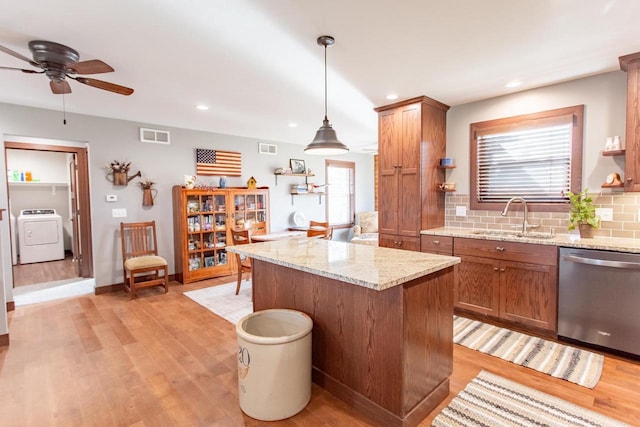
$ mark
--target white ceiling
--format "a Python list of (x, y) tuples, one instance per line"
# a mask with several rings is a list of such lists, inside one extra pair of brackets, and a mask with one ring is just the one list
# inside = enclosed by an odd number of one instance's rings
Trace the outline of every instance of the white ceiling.
[[(377, 117), (372, 108), (390, 103), (384, 96), (393, 92), (403, 99), (426, 95), (451, 106), (619, 69), (618, 56), (640, 51), (640, 1), (634, 0), (251, 0), (0, 0), (0, 44), (29, 57), (28, 40), (43, 39), (65, 44), (79, 51), (82, 60), (101, 59), (116, 69), (114, 73), (90, 76), (136, 89), (129, 98), (70, 81), (73, 93), (65, 96), (66, 111), (138, 121), (161, 126), (174, 126), (305, 145), (311, 141), (324, 116), (324, 51), (315, 41), (322, 33), (334, 36), (337, 43), (328, 49), (328, 115), (341, 140), (357, 152), (377, 142)], [(62, 96), (50, 93), (47, 77), (0, 69), (0, 102), (62, 110)], [(31, 68), (27, 63), (0, 52), (0, 66)], [(516, 78), (524, 83), (517, 89), (507, 89), (504, 84)], [(210, 106), (206, 112), (195, 110), (200, 102)]]

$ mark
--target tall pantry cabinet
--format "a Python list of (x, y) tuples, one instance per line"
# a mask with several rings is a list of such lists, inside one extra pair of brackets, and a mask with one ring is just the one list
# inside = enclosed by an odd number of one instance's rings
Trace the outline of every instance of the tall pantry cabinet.
[(440, 160), (446, 153), (446, 114), (448, 106), (425, 96), (421, 96), (374, 109), (379, 115), (378, 165), (379, 193), (379, 246), (420, 251), (420, 230), (444, 226), (444, 192), (440, 191), (439, 184), (444, 181), (444, 170), (438, 168)]

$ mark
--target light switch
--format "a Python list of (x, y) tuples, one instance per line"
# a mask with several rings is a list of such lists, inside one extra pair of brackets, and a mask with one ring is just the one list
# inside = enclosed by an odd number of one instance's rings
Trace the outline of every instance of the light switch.
[(114, 194), (107, 194), (106, 197), (106, 201), (109, 202), (117, 202), (118, 198), (118, 196)]
[(466, 206), (456, 206), (456, 216), (458, 216), (462, 217), (466, 216)]
[(600, 220), (603, 221), (613, 221), (613, 215), (612, 208), (596, 208), (595, 211), (596, 216), (600, 216)]
[(127, 213), (126, 208), (121, 208), (119, 209), (112, 209), (112, 217), (116, 218), (117, 217), (126, 217), (127, 215)]

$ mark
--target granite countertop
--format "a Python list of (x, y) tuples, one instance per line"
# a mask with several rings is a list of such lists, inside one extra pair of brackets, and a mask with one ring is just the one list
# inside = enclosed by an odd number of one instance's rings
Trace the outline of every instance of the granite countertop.
[(354, 244), (344, 242), (319, 239), (283, 239), (283, 240), (226, 247), (229, 252), (236, 253), (260, 260), (352, 284), (376, 290), (383, 290), (438, 271), (459, 263), (460, 258), (418, 252)]
[(634, 253), (640, 253), (640, 240), (636, 239), (622, 238), (598, 237), (583, 239), (576, 235), (570, 234), (558, 234), (551, 238), (543, 237), (535, 237), (542, 235), (531, 231), (531, 235), (518, 236), (516, 232), (504, 232), (504, 234), (478, 234), (483, 231), (487, 231), (491, 232), (491, 230), (483, 230), (466, 228), (450, 227), (443, 227), (434, 229), (422, 230), (420, 234), (442, 236), (471, 238), (489, 240), (505, 241), (569, 247), (577, 248), (607, 250)]

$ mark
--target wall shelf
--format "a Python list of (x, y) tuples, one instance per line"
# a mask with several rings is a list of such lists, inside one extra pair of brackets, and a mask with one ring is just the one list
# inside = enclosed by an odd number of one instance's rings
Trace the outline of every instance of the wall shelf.
[(621, 183), (617, 184), (603, 184), (602, 183), (601, 188), (624, 188), (624, 183)]
[(54, 182), (32, 181), (8, 181), (9, 186), (24, 187), (68, 187), (69, 185), (68, 183), (60, 182)]
[(321, 192), (307, 192), (305, 193), (291, 193), (291, 203), (293, 206), (294, 202), (294, 196), (318, 196), (319, 204), (323, 203), (322, 202), (322, 197), (327, 193)]
[(275, 179), (275, 185), (278, 185), (278, 176), (288, 176), (301, 177), (305, 177), (305, 184), (308, 184), (307, 179), (309, 178), (307, 177), (312, 177), (316, 175), (312, 173), (304, 174), (284, 173), (274, 173)]
[(438, 165), (437, 168), (442, 169), (453, 169), (457, 167), (454, 165)]

